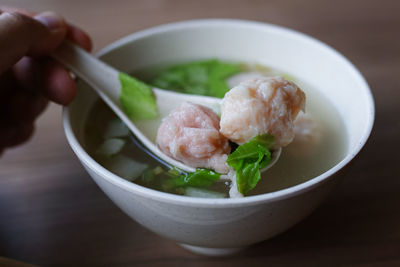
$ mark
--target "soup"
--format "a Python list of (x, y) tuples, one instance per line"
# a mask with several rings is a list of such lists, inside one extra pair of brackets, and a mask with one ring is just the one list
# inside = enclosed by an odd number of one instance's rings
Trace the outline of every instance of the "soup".
[[(304, 145), (300, 139), (296, 137), (292, 143), (283, 148), (281, 156), (277, 163), (267, 171), (262, 173), (262, 178), (255, 188), (246, 195), (253, 195), (271, 192), (289, 187), (306, 181), (323, 173), (339, 162), (346, 152), (346, 131), (343, 123), (338, 113), (328, 99), (316, 90), (301, 81), (281, 72), (258, 65), (242, 65), (241, 72), (233, 75), (228, 79), (228, 83), (232, 86), (245, 76), (250, 77), (256, 75), (272, 76), (281, 75), (295, 81), (303, 90), (307, 97), (306, 111), (305, 124), (310, 116), (317, 127), (314, 128), (318, 132), (316, 140), (309, 140), (309, 144)], [(175, 181), (179, 171), (162, 164), (156, 158), (140, 148), (135, 138), (130, 135), (127, 129), (103, 101), (99, 100), (93, 106), (87, 118), (84, 131), (84, 145), (89, 154), (100, 164), (112, 172), (130, 181), (146, 187), (170, 193), (201, 197), (228, 197), (231, 185), (229, 181), (219, 180), (213, 183), (205, 189), (191, 186), (176, 186)], [(134, 74), (147, 82), (156, 79), (163, 69), (156, 70), (153, 68)]]

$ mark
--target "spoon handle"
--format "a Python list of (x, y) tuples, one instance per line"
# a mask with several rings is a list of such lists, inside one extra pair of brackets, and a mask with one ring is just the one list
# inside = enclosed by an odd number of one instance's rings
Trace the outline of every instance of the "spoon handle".
[(81, 48), (70, 42), (64, 41), (60, 47), (51, 56), (61, 63), (96, 90), (100, 95), (104, 94), (114, 102), (118, 104), (121, 87), (118, 75), (120, 74), (116, 69), (106, 64)]

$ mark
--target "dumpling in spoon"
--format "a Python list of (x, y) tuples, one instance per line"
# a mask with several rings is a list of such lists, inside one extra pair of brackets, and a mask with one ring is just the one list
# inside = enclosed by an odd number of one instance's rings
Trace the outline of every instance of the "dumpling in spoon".
[(240, 144), (247, 142), (254, 137), (260, 135), (267, 133), (273, 135), (275, 138), (274, 148), (284, 147), (292, 141), (295, 135), (293, 122), (300, 110), (304, 110), (305, 104), (305, 93), (295, 84), (279, 76), (277, 77), (260, 78), (246, 81), (233, 88), (227, 93), (222, 101), (221, 110), (220, 132), (231, 141)]
[(220, 119), (212, 110), (206, 107), (188, 102), (184, 102), (181, 106), (175, 109), (164, 119), (158, 130), (157, 137), (157, 143), (162, 151), (171, 157), (193, 167), (199, 167), (213, 169), (220, 173), (228, 173), (228, 166), (226, 163), (227, 156), (230, 152), (230, 146), (228, 141), (219, 131), (219, 125)]

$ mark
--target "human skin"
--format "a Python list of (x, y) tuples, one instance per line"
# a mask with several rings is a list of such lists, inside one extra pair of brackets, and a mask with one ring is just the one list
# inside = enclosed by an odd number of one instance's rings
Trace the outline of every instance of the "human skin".
[(69, 39), (90, 52), (92, 45), (89, 36), (78, 28), (68, 23), (60, 16), (52, 12), (46, 12), (35, 14), (19, 9), (7, 7), (0, 7), (0, 153), (6, 148), (18, 145), (29, 139), (34, 131), (34, 124), (36, 119), (45, 109), (49, 100), (62, 105), (67, 105), (73, 100), (77, 89), (67, 70), (53, 60), (49, 56), (65, 39)]

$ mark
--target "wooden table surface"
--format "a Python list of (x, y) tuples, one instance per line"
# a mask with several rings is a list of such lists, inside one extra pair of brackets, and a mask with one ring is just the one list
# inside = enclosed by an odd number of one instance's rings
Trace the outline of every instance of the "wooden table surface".
[(253, 0), (241, 1), (209, 0), (205, 1), (163, 0), (138, 1), (118, 0), (109, 1), (57, 0), (2, 0), (0, 4), (23, 7), (34, 11), (55, 10), (88, 31), (93, 38), (96, 50), (123, 36), (141, 29), (168, 22), (198, 18), (237, 18), (264, 21), (286, 26), (311, 35), (329, 44), (347, 56), (364, 74), (373, 91), (376, 105), (376, 119), (373, 132), (367, 144), (342, 182), (320, 208), (298, 225), (277, 237), (251, 247), (237, 255), (226, 258), (207, 258), (191, 254), (175, 244), (144, 229), (121, 212), (102, 192), (83, 169), (67, 144), (61, 125), (60, 106), (52, 105), (38, 121), (36, 134), (30, 142), (20, 147), (8, 151), (0, 158), (0, 256), (43, 266), (328, 266), (400, 266), (400, 118), (400, 1), (337, 0), (333, 1), (308, 0), (302, 1), (269, 1)]

